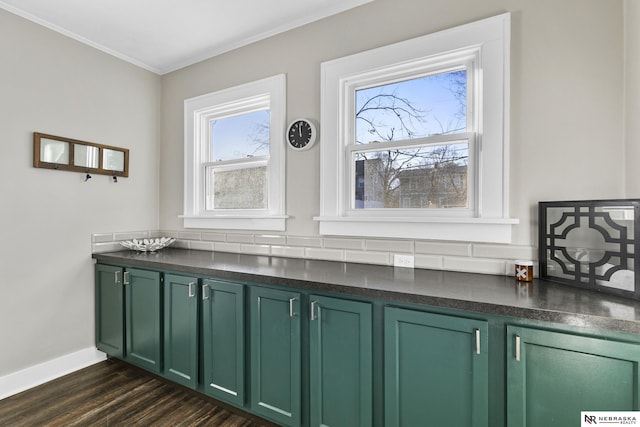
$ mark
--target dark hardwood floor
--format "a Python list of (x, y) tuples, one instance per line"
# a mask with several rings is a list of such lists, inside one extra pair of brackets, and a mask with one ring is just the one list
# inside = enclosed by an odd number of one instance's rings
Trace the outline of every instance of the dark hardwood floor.
[(238, 427), (263, 427), (272, 425), (250, 415), (231, 412), (227, 406), (182, 387), (171, 383), (137, 368), (116, 360), (107, 360), (0, 401), (0, 426), (22, 427), (59, 426), (211, 426)]

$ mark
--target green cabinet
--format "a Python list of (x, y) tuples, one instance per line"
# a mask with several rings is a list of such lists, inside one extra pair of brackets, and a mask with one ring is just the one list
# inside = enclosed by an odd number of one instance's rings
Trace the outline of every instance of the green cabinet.
[(164, 350), (163, 354), (164, 360), (164, 376), (178, 383), (196, 389), (198, 382), (198, 339), (199, 335), (198, 320), (198, 278), (169, 274), (164, 275)]
[(250, 345), (251, 359), (251, 409), (257, 414), (286, 426), (299, 426), (301, 422), (301, 313), (301, 298), (299, 293), (255, 286), (250, 289), (251, 323)]
[(119, 267), (97, 264), (95, 268), (95, 333), (96, 347), (100, 350), (113, 357), (123, 357), (125, 352), (124, 343), (124, 313), (122, 279), (123, 269)]
[(429, 313), (398, 308), (388, 307), (384, 309), (384, 335), (385, 427), (403, 426), (408, 427), (424, 425), (438, 425), (488, 427), (488, 324), (484, 321)]
[(581, 411), (640, 411), (640, 365), (640, 344), (538, 329), (507, 325), (507, 422), (509, 427), (546, 427), (580, 425)]
[(202, 283), (202, 314), (203, 376), (204, 392), (213, 397), (241, 407), (245, 404), (245, 335), (244, 286), (241, 284), (217, 280), (205, 279)]
[(126, 268), (123, 274), (123, 281), (125, 292), (125, 336), (126, 344), (125, 359), (133, 364), (160, 374), (162, 368), (161, 325), (162, 321), (161, 298), (161, 276), (159, 272), (130, 268)]
[(372, 426), (372, 379), (373, 375), (372, 358), (372, 304), (316, 295), (310, 295), (310, 408), (311, 426), (352, 427)]

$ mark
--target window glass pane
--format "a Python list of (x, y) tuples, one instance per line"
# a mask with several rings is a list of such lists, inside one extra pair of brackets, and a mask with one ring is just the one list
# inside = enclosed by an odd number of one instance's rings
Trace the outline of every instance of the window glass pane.
[(374, 209), (389, 208), (412, 209), (468, 208), (468, 160), (469, 146), (467, 142), (453, 144), (378, 151), (362, 153), (355, 153), (353, 157), (355, 174), (355, 209)]
[(209, 175), (209, 185), (207, 191), (207, 210), (220, 209), (267, 209), (267, 166), (262, 167), (245, 168), (225, 171), (217, 171), (213, 168), (209, 168), (207, 172)]
[(211, 161), (221, 161), (239, 159), (257, 156), (265, 156), (269, 154), (269, 129), (270, 117), (269, 110), (264, 110), (211, 121)]
[(393, 141), (424, 137), (439, 134), (448, 134), (467, 131), (467, 73), (465, 68), (451, 71), (369, 88), (356, 91), (355, 122), (357, 144), (366, 144), (374, 142)]

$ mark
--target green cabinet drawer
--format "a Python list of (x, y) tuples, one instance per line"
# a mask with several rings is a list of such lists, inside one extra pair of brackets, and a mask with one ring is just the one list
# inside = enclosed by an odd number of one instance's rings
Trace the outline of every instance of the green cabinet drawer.
[(384, 340), (385, 427), (434, 425), (488, 427), (488, 324), (484, 321), (435, 314), (398, 308), (388, 307), (384, 310)]
[(310, 413), (312, 427), (328, 426), (335, 427), (366, 427), (372, 425), (372, 311), (371, 304), (323, 296), (311, 295), (310, 300)]
[(202, 314), (203, 374), (204, 392), (213, 397), (241, 407), (245, 405), (245, 337), (244, 286), (240, 284), (216, 280), (207, 279), (202, 281)]
[(640, 407), (639, 380), (640, 344), (509, 325), (507, 329), (507, 421), (509, 427), (561, 427), (580, 424), (581, 411), (638, 411)]

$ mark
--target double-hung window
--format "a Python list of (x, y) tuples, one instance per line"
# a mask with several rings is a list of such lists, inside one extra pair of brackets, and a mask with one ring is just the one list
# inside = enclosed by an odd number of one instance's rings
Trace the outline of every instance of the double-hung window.
[(320, 234), (498, 242), (510, 242), (511, 225), (518, 221), (508, 217), (508, 112), (510, 16), (506, 14), (500, 16), (328, 62), (322, 64), (321, 214), (318, 218)]
[(185, 200), (183, 220), (185, 228), (213, 228), (281, 231), (285, 229), (284, 201), (284, 150), (282, 145), (285, 117), (285, 75), (277, 76), (185, 100)]

